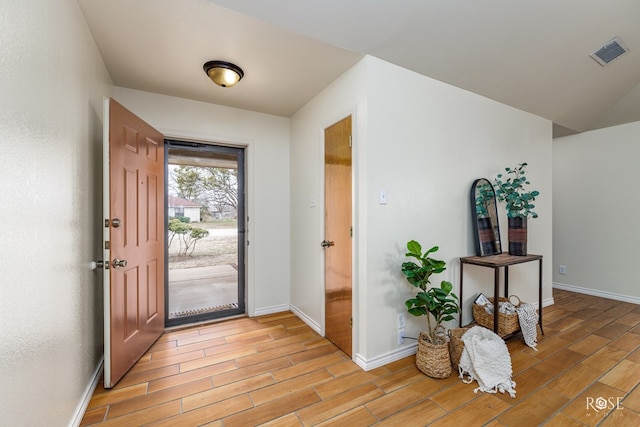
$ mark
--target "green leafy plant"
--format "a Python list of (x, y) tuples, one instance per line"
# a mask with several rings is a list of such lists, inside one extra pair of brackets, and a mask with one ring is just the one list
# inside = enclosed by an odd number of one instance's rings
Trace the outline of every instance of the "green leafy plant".
[[(436, 245), (422, 254), (422, 246), (416, 240), (412, 240), (407, 243), (407, 257), (415, 258), (417, 262), (411, 261), (403, 262), (401, 269), (408, 282), (419, 290), (415, 297), (407, 300), (405, 304), (409, 313), (415, 316), (427, 316), (427, 330), (425, 336), (432, 344), (446, 344), (446, 331), (442, 322), (453, 320), (454, 314), (459, 313), (460, 309), (457, 296), (452, 292), (453, 286), (449, 281), (442, 281), (440, 287), (426, 288), (430, 283), (430, 276), (443, 272), (446, 268), (445, 261), (433, 259), (429, 255), (439, 250)], [(430, 321), (433, 316), (434, 322)]]
[(516, 168), (505, 167), (506, 175), (498, 174), (494, 181), (496, 188), (496, 196), (499, 201), (505, 203), (508, 218), (529, 218), (527, 217), (537, 218), (538, 214), (532, 210), (536, 206), (531, 203), (540, 193), (535, 190), (528, 190), (526, 186), (531, 185), (526, 176), (526, 169), (527, 163), (520, 163)]

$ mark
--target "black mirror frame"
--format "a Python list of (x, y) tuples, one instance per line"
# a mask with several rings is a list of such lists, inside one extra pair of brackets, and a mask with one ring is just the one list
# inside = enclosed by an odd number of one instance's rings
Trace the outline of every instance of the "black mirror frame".
[[(471, 207), (471, 213), (474, 232), (474, 236), (477, 256), (484, 256), (497, 255), (502, 253), (501, 241), (496, 200), (495, 191), (490, 181), (485, 178), (475, 179), (472, 185), (470, 193)], [(479, 217), (477, 207), (479, 203), (477, 194), (478, 188), (482, 185), (489, 185), (492, 202), (487, 206), (485, 202), (482, 207), (487, 210), (487, 216)]]

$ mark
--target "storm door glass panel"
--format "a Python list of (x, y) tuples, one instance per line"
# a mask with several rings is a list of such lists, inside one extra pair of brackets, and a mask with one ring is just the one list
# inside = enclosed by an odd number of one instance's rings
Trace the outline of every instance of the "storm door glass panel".
[(167, 152), (167, 225), (167, 257), (166, 326), (197, 322), (245, 313), (245, 275), (244, 262), (245, 244), (244, 149), (176, 141), (165, 141)]

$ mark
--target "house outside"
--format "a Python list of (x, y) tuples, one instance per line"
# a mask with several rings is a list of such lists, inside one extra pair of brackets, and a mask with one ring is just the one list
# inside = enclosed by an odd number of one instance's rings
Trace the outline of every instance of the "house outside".
[(202, 205), (176, 196), (168, 195), (168, 213), (169, 217), (184, 217), (189, 218), (190, 222), (200, 222), (201, 218), (201, 209)]

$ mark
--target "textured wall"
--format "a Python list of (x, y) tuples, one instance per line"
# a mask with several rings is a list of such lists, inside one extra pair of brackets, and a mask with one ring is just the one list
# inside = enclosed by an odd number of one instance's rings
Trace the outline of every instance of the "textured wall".
[(102, 355), (102, 294), (100, 278), (88, 266), (100, 249), (101, 153), (101, 97), (109, 92), (111, 82), (76, 2), (72, 0), (51, 2), (46, 0), (4, 1), (0, 2), (1, 73), (0, 86), (0, 228), (0, 349), (0, 417), (2, 424), (11, 426), (66, 425), (70, 423)]

